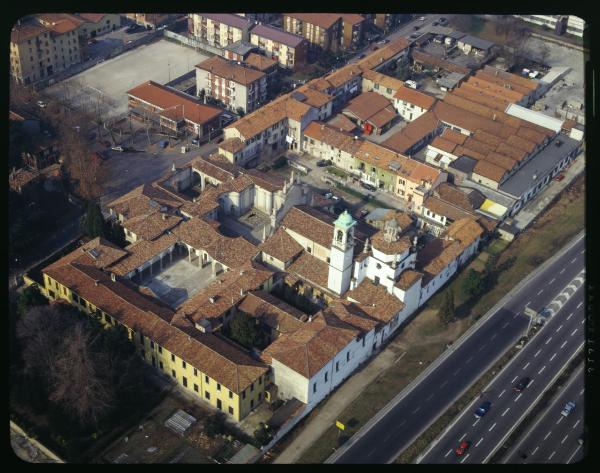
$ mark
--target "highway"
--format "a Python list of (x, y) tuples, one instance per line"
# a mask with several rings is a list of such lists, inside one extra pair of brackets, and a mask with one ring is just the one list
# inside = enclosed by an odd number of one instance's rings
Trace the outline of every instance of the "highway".
[[(327, 463), (390, 463), (441, 415), (523, 335), (529, 324), (529, 318), (522, 313), (526, 305), (537, 310), (548, 305), (584, 268), (584, 239), (582, 233), (531, 276), (527, 277), (502, 301), (482, 318), (476, 327), (437, 359), (425, 374), (418, 378), (399, 394), (344, 445), (328, 459)], [(565, 313), (566, 304), (558, 313)], [(583, 335), (583, 325), (579, 329)]]
[[(507, 365), (484, 390), (484, 396), (473, 401), (434, 444), (432, 448), (418, 461), (422, 463), (486, 463), (547, 389), (551, 386), (562, 370), (576, 354), (582, 350), (585, 341), (584, 324), (585, 319), (583, 302), (584, 292), (582, 284), (562, 307)], [(480, 419), (475, 419), (474, 410), (484, 401), (493, 402), (490, 411)], [(464, 456), (455, 455), (454, 450), (463, 439), (472, 443)], [(519, 393), (513, 391), (513, 387), (524, 376), (532, 378), (527, 387)]]
[[(550, 404), (536, 419), (527, 432), (523, 434), (503, 459), (501, 463), (555, 463), (566, 464), (580, 461), (584, 455), (583, 447), (578, 440), (583, 437), (584, 427), (584, 383), (583, 366), (580, 366), (570, 377), (568, 381), (557, 393)], [(569, 400), (575, 402), (576, 407), (568, 417), (561, 416), (561, 411)]]

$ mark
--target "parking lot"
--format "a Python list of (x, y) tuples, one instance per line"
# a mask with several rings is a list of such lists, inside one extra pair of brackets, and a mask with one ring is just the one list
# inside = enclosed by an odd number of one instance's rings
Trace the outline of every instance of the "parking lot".
[(91, 108), (95, 107), (98, 101), (107, 101), (110, 105), (106, 111), (106, 117), (113, 117), (124, 115), (127, 111), (127, 100), (126, 91), (145, 81), (151, 80), (163, 84), (193, 69), (195, 65), (208, 57), (190, 48), (165, 40), (161, 40), (150, 44), (144, 45), (95, 66), (66, 80), (50, 87), (44, 92), (56, 98), (66, 99), (75, 106)]

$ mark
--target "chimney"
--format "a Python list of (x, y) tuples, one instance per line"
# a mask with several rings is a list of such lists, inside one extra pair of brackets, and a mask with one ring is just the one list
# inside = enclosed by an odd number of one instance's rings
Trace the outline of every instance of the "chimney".
[(165, 213), (160, 214), (162, 215), (162, 219), (165, 220), (166, 220), (167, 217)]
[(311, 314), (308, 319), (308, 322), (311, 322), (313, 318), (313, 317)]
[(94, 283), (95, 286), (98, 286), (99, 284), (99, 280), (95, 280)]
[(356, 134), (354, 137), (354, 140), (357, 140), (358, 138), (358, 137)]
[(496, 113), (494, 113), (493, 116), (493, 121), (495, 121), (497, 117)]
[(111, 272), (111, 281), (116, 282), (116, 278), (115, 274)]
[(241, 287), (240, 290), (240, 296), (244, 296), (244, 291)]
[(324, 124), (321, 124), (321, 130), (324, 130)]
[(210, 302), (214, 304), (215, 302), (215, 298), (214, 296), (210, 296), (209, 299)]

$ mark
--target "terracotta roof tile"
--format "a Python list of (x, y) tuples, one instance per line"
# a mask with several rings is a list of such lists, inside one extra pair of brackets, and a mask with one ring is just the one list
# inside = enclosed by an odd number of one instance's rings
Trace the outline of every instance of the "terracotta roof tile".
[(395, 286), (403, 290), (407, 290), (422, 279), (423, 275), (422, 273), (411, 269), (407, 269), (400, 274), (397, 281), (396, 280)]
[(272, 59), (262, 55), (254, 53), (250, 53), (244, 61), (244, 63), (253, 68), (259, 71), (263, 72), (276, 65), (278, 62)]
[(423, 109), (428, 110), (433, 106), (437, 99), (430, 95), (425, 93), (406, 86), (403, 86), (398, 89), (394, 96), (395, 99), (401, 100), (415, 105)]
[(329, 265), (325, 262), (304, 251), (300, 255), (286, 270), (288, 272), (296, 275), (310, 284), (316, 285), (323, 289), (327, 289), (328, 285)]
[(276, 192), (282, 190), (284, 187), (285, 179), (279, 176), (273, 174), (269, 174), (261, 171), (257, 169), (251, 168), (253, 169), (244, 170), (243, 174), (251, 180), (256, 186), (264, 189), (270, 192)]
[(247, 86), (265, 77), (264, 73), (251, 68), (249, 68), (242, 66), (218, 56), (213, 56), (194, 66), (199, 69), (207, 71), (216, 76)]
[(296, 331), (305, 327), (304, 321), (308, 319), (308, 315), (291, 306), (283, 301), (262, 290), (249, 292), (242, 302), (238, 307), (239, 310), (255, 317), (260, 317), (266, 325), (281, 333), (291, 333)]
[(456, 221), (447, 228), (444, 234), (446, 236), (460, 242), (463, 249), (467, 248), (483, 234), (484, 230), (478, 222), (473, 217), (468, 217)]
[(387, 255), (391, 255), (400, 254), (407, 250), (411, 247), (411, 241), (410, 237), (406, 236), (400, 238), (396, 240), (387, 241), (385, 237), (385, 230), (381, 230), (371, 237), (371, 243), (373, 248)]
[(487, 178), (491, 180), (499, 183), (507, 173), (506, 169), (487, 161), (483, 160), (479, 160), (475, 166), (472, 172)]
[(366, 277), (356, 288), (348, 292), (346, 296), (349, 300), (353, 300), (360, 303), (364, 309), (371, 316), (384, 323), (388, 323), (394, 317), (404, 308), (404, 304), (399, 299), (388, 292), (384, 285), (376, 285)]
[(403, 87), (404, 87), (404, 82), (400, 80), (390, 76), (372, 70), (366, 69), (363, 73), (363, 80), (366, 79), (371, 81), (374, 83), (384, 87), (392, 89), (392, 91), (396, 91)]
[(327, 125), (332, 128), (336, 129), (342, 132), (350, 133), (357, 129), (357, 125), (344, 115), (340, 113), (336, 115), (331, 119), (327, 123)]
[(177, 241), (177, 236), (166, 234), (152, 241), (146, 240), (140, 240), (127, 246), (125, 249), (128, 255), (122, 259), (108, 267), (109, 270), (120, 276), (125, 276), (132, 271), (136, 269), (163, 251), (174, 245)]
[(149, 214), (127, 219), (123, 226), (138, 237), (144, 240), (153, 240), (180, 223), (183, 219), (176, 215), (172, 215), (158, 211), (155, 211)]

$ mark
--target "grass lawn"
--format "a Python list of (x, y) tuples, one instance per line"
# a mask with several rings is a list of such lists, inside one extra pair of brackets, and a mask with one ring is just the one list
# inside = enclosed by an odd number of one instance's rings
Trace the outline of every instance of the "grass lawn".
[[(395, 336), (388, 347), (403, 346), (405, 353), (403, 358), (385, 371), (358, 396), (339, 416), (339, 420), (347, 425), (344, 435), (338, 438), (337, 429), (333, 425), (322, 435), (312, 445), (299, 459), (297, 463), (322, 463), (343, 442), (347, 440), (444, 351), (447, 343), (455, 340), (521, 280), (542, 262), (550, 257), (584, 228), (584, 177), (580, 176), (561, 196), (559, 200), (524, 233), (520, 235), (500, 254), (496, 266), (498, 272), (495, 286), (477, 299), (471, 300), (462, 292), (462, 284), (470, 266), (477, 263), (478, 257), (465, 268), (439, 293), (434, 296), (421, 310), (418, 315), (405, 329)], [(444, 294), (449, 288), (454, 290), (457, 321), (445, 326), (437, 317), (437, 310)], [(462, 404), (456, 404), (454, 409), (442, 418), (442, 428), (455, 416)], [(491, 252), (499, 251), (504, 244), (494, 241), (491, 245)], [(479, 388), (480, 380), (469, 392)], [(437, 422), (434, 426), (438, 430), (441, 424)], [(432, 431), (422, 434), (431, 437)]]
[(343, 178), (347, 178), (349, 176), (348, 173), (344, 172), (344, 171), (337, 168), (333, 166), (329, 166), (327, 169), (327, 172)]

